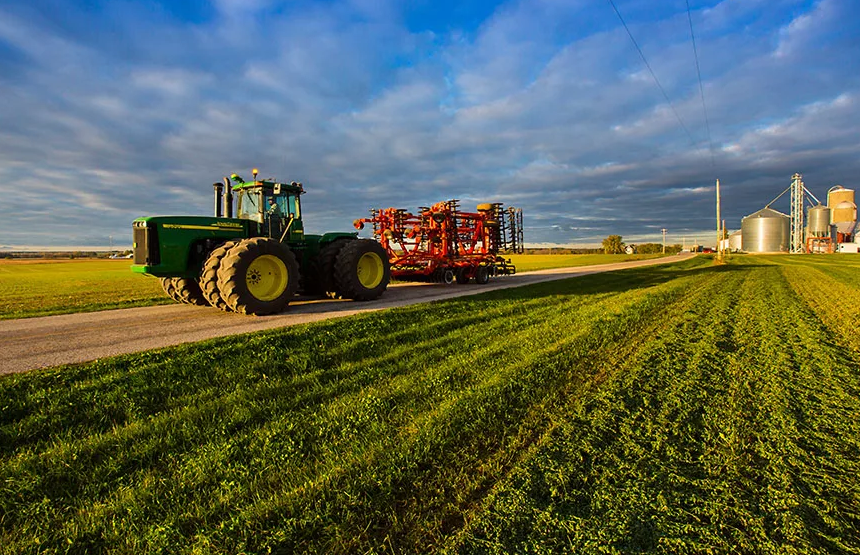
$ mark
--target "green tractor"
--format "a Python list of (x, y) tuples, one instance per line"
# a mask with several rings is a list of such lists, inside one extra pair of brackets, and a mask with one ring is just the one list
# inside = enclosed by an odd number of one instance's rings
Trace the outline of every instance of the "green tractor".
[[(390, 268), (387, 255), (379, 243), (369, 239), (359, 239), (356, 233), (326, 233), (322, 235), (306, 235), (303, 228), (300, 197), (304, 192), (301, 183), (279, 183), (273, 180), (258, 180), (255, 168), (253, 182), (246, 182), (236, 174), (215, 185), (215, 216), (162, 216), (138, 218), (133, 223), (134, 257), (132, 271), (159, 277), (166, 293), (177, 302), (199, 305), (211, 305), (220, 309), (245, 314), (265, 315), (282, 312), (296, 293), (364, 301), (378, 298), (385, 290), (390, 280)], [(236, 216), (232, 215), (235, 196)]]

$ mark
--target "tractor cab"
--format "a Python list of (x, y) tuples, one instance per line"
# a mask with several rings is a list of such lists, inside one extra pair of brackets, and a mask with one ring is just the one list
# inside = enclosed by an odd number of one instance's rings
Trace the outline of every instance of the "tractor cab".
[(275, 182), (274, 180), (257, 180), (257, 175), (254, 171), (254, 181), (246, 182), (236, 174), (231, 175), (233, 194), (237, 199), (236, 218), (257, 221), (259, 234), (283, 242), (293, 243), (305, 240), (301, 214), (300, 195), (304, 193), (301, 183), (292, 182), (288, 184)]

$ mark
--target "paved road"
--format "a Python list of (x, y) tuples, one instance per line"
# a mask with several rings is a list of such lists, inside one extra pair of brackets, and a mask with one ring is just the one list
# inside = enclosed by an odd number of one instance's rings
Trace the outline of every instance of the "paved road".
[(0, 375), (65, 364), (92, 361), (100, 358), (131, 353), (224, 336), (281, 327), (426, 302), (445, 299), (607, 271), (680, 261), (693, 256), (688, 254), (658, 259), (530, 272), (493, 279), (487, 285), (397, 284), (390, 286), (380, 299), (367, 303), (313, 299), (296, 299), (283, 314), (255, 317), (223, 312), (214, 309), (180, 304), (0, 321)]

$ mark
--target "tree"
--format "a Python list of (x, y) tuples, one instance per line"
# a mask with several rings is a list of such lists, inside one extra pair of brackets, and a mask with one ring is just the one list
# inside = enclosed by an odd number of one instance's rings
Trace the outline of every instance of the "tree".
[(624, 253), (624, 245), (622, 241), (622, 236), (618, 235), (611, 235), (602, 241), (603, 250), (605, 254), (620, 254)]

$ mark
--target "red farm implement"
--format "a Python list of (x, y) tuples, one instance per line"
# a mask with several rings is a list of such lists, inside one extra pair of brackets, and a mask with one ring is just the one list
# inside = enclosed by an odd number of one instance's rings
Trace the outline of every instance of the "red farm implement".
[(462, 285), (473, 279), (477, 284), (486, 284), (491, 276), (515, 274), (516, 268), (500, 254), (522, 252), (522, 209), (504, 208), (502, 203), (479, 204), (475, 212), (460, 211), (458, 200), (448, 200), (426, 207), (420, 207), (417, 215), (402, 209), (392, 208), (371, 210), (371, 217), (354, 221), (356, 229), (363, 229), (366, 224), (372, 224), (374, 238), (378, 240), (389, 256), (392, 277), (407, 281), (436, 281), (450, 284), (455, 280)]

